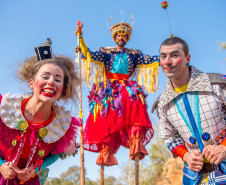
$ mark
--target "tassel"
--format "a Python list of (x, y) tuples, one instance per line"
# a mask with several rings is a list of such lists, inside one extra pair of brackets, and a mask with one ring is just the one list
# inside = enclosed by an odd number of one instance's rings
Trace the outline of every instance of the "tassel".
[(41, 169), (41, 167), (43, 163), (43, 162), (42, 158), (39, 162), (39, 172)]
[(40, 159), (38, 159), (35, 164), (33, 168), (34, 169), (38, 166)]
[(153, 94), (158, 88), (158, 80), (159, 66), (159, 62), (154, 62), (154, 63), (146, 65), (140, 66), (138, 69), (138, 79), (139, 85), (144, 86), (148, 93), (152, 92)]
[[(107, 81), (106, 83), (107, 80), (106, 77), (105, 68), (103, 69), (104, 71), (104, 88), (106, 88)], [(103, 65), (103, 67), (104, 67), (104, 66)]]
[(12, 149), (11, 147), (10, 150), (9, 148), (6, 155), (6, 159), (9, 161), (10, 161)]

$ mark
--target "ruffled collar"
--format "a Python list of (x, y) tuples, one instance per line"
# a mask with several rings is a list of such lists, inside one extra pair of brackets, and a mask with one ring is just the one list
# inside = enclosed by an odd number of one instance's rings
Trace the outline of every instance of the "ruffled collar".
[[(202, 72), (193, 66), (190, 66), (191, 72), (191, 78), (190, 78), (186, 92), (192, 92), (196, 91), (211, 92), (213, 91), (211, 85), (210, 80), (207, 74)], [(175, 92), (170, 80), (168, 79), (167, 78), (166, 86), (163, 92), (160, 97), (159, 102), (159, 108), (161, 108), (167, 104), (180, 94), (181, 93)]]
[[(23, 99), (29, 98), (27, 96), (7, 93), (2, 97), (2, 99), (0, 107), (0, 115), (3, 123), (9, 128), (19, 130), (18, 125), (19, 121), (26, 121), (21, 111), (21, 103)], [(47, 134), (43, 137), (42, 138), (45, 143), (53, 143), (57, 141), (62, 137), (63, 137), (69, 128), (70, 126), (71, 121), (71, 117), (70, 112), (65, 110), (64, 107), (60, 107), (54, 104), (55, 116), (52, 122), (45, 127), (43, 127), (47, 129)]]

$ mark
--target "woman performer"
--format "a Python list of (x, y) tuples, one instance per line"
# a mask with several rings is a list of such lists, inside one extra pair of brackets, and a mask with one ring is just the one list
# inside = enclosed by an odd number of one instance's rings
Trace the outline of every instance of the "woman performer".
[(79, 80), (75, 72), (75, 68), (72, 60), (64, 56), (52, 57), (50, 45), (44, 45), (35, 48), (37, 55), (26, 60), (22, 63), (18, 72), (19, 78), (28, 83), (33, 94), (29, 96), (12, 94), (8, 93), (2, 96), (0, 93), (0, 181), (1, 185), (33, 184), (37, 185), (44, 183), (42, 178), (48, 176), (48, 170), (46, 167), (53, 163), (60, 157), (76, 152), (76, 148), (75, 135), (77, 132), (78, 121), (73, 117), (71, 117), (70, 112), (65, 110), (63, 106), (58, 106), (56, 102), (60, 100), (65, 100), (74, 99), (76, 92), (76, 88)]

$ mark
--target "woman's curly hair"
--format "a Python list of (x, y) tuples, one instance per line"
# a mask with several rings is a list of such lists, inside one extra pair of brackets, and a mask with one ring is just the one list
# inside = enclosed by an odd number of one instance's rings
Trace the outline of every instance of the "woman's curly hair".
[(77, 92), (76, 90), (80, 82), (80, 80), (77, 75), (75, 71), (75, 67), (73, 62), (70, 58), (63, 56), (58, 56), (50, 59), (38, 61), (37, 56), (33, 56), (33, 57), (26, 59), (23, 63), (19, 65), (18, 76), (21, 80), (26, 82), (29, 83), (31, 79), (35, 79), (35, 77), (37, 73), (41, 67), (42, 66), (46, 64), (54, 64), (58, 66), (63, 70), (64, 76), (63, 90), (60, 99), (65, 100), (72, 99), (76, 96), (77, 98)]

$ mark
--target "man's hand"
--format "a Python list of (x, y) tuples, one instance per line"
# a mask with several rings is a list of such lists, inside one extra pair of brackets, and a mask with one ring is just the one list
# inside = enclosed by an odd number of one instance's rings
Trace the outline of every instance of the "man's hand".
[(17, 174), (16, 173), (12, 165), (8, 165), (7, 163), (3, 163), (0, 167), (0, 172), (1, 174), (6, 180), (10, 180), (15, 178)]
[(82, 29), (81, 25), (77, 25), (77, 26), (74, 33), (77, 35), (78, 33), (80, 37), (81, 35), (82, 37)]
[(35, 169), (32, 168), (35, 166), (32, 165), (28, 167), (21, 170), (21, 171), (22, 172), (17, 174), (17, 178), (21, 181), (25, 182), (29, 180), (35, 173)]
[(203, 149), (203, 153), (202, 155), (206, 157), (208, 161), (212, 164), (218, 165), (220, 162), (226, 159), (226, 146), (222, 145), (208, 145)]
[(203, 156), (202, 155), (200, 151), (195, 149), (191, 152), (186, 152), (184, 155), (183, 160), (188, 163), (189, 166), (191, 170), (198, 172), (202, 169), (204, 162)]

